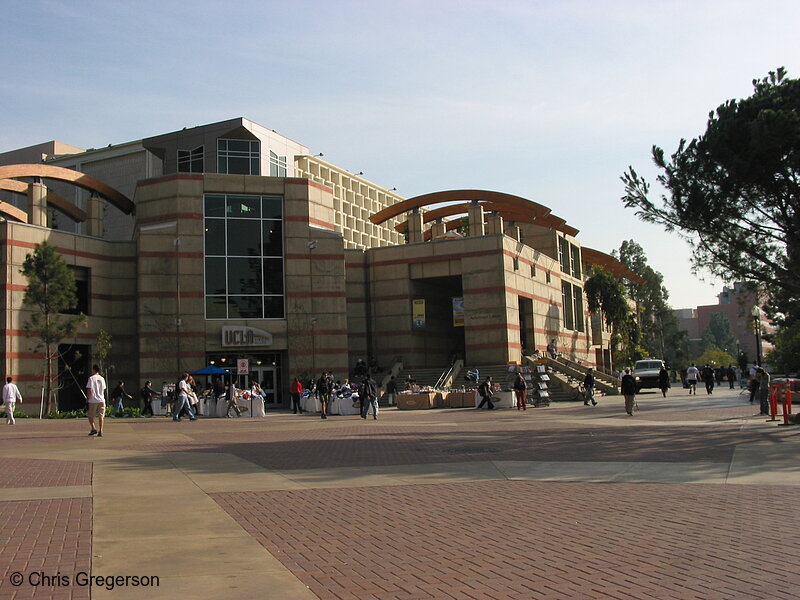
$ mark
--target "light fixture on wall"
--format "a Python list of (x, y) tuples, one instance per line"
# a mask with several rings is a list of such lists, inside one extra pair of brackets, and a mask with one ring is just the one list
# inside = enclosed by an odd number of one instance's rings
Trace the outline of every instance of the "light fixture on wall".
[(212, 365), (216, 364), (215, 363), (215, 362), (213, 359), (208, 362)]
[(307, 242), (307, 246), (309, 250), (312, 250), (316, 248), (317, 242), (316, 240), (310, 240)]

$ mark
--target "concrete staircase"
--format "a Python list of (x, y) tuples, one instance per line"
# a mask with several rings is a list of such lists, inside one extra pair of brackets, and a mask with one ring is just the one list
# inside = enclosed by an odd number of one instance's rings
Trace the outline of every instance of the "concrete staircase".
[[(553, 371), (557, 374), (560, 374), (559, 380), (564, 384), (565, 383), (571, 387), (576, 387), (582, 383), (585, 377), (587, 371), (587, 367), (563, 357), (559, 357), (555, 359), (547, 357), (547, 361), (548, 371)], [(605, 395), (615, 395), (619, 394), (618, 380), (602, 372), (594, 371), (595, 383), (595, 391)]]

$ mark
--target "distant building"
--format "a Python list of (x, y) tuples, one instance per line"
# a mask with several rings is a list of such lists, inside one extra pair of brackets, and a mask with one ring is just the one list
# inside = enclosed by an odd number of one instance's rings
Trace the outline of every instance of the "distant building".
[[(699, 306), (695, 308), (679, 309), (674, 311), (681, 330), (687, 331), (690, 345), (689, 350), (691, 356), (702, 352), (702, 337), (714, 314), (721, 314), (727, 318), (731, 326), (731, 331), (738, 347), (727, 349), (731, 355), (736, 356), (738, 352), (744, 352), (750, 362), (755, 361), (757, 357), (755, 328), (757, 319), (760, 328), (761, 352), (762, 359), (774, 347), (764, 339), (763, 334), (770, 334), (775, 331), (775, 327), (760, 308), (766, 300), (744, 282), (737, 282), (731, 287), (725, 286), (718, 296), (718, 304)], [(758, 311), (758, 318), (754, 317), (753, 310), (756, 306)]]

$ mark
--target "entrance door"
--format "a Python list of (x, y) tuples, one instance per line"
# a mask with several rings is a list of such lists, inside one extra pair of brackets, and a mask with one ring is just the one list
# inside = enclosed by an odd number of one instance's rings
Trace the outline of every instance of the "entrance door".
[(275, 406), (278, 400), (277, 389), (277, 370), (275, 366), (254, 365), (250, 367), (250, 372), (248, 381), (257, 380), (260, 385), (265, 396), (265, 404), (268, 406)]

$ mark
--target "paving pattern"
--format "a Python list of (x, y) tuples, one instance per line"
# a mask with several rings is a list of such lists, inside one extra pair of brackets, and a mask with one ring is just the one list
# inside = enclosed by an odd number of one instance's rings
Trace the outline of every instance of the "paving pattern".
[(233, 517), (323, 600), (349, 600), (399, 598), (457, 599), (602, 598), (797, 598), (793, 585), (800, 576), (800, 564), (790, 560), (782, 574), (764, 568), (773, 562), (756, 558), (780, 556), (782, 549), (800, 547), (800, 532), (777, 525), (800, 503), (800, 489), (740, 485), (732, 494), (727, 485), (599, 484), (495, 481), (446, 485), (420, 485), (399, 487), (222, 494), (213, 496)]
[[(173, 423), (167, 419), (108, 419), (103, 439), (87, 438), (87, 422), (20, 420), (0, 438), (5, 467), (0, 476), (0, 598), (83, 598), (123, 600), (130, 598), (278, 598), (282, 600), (602, 598), (633, 599), (785, 599), (797, 597), (799, 531), (793, 524), (800, 501), (800, 428), (781, 428), (766, 422), (737, 390), (709, 396), (641, 394), (635, 418), (624, 414), (620, 399), (604, 398), (596, 409), (570, 403), (520, 413), (514, 410), (385, 411), (379, 420), (273, 413), (264, 419), (202, 419), (194, 423)], [(32, 573), (157, 574), (162, 586), (148, 589), (11, 585), (12, 572)]]

